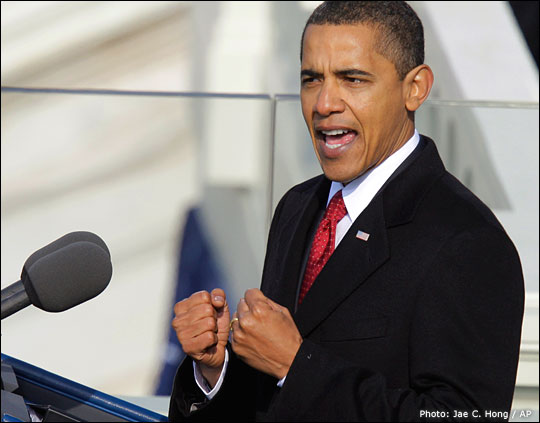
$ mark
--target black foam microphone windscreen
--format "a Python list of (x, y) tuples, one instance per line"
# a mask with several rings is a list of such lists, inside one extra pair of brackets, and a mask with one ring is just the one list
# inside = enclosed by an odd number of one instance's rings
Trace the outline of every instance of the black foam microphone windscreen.
[(21, 277), (26, 292), (32, 304), (46, 311), (55, 312), (64, 311), (98, 295), (107, 287), (112, 275), (112, 265), (109, 251), (105, 244), (97, 235), (88, 232), (76, 233), (66, 235), (32, 254), (25, 263)]
[(76, 231), (67, 234), (43, 247), (36, 251), (28, 257), (23, 267), (21, 278), (23, 278), (25, 269), (26, 267), (30, 267), (38, 259), (47, 255), (74, 242), (86, 241), (94, 243), (104, 249), (110, 257), (110, 253), (106, 244), (99, 236), (91, 232), (83, 231)]

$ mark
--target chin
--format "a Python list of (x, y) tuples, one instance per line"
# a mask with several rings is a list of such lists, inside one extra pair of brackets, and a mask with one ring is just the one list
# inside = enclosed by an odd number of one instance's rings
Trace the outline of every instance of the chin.
[(350, 173), (332, 169), (324, 168), (323, 166), (323, 171), (326, 177), (330, 180), (335, 182), (339, 182), (345, 184), (353, 180), (357, 177)]
[(352, 163), (343, 162), (339, 163), (337, 161), (327, 160), (322, 159), (320, 162), (321, 167), (326, 177), (332, 181), (341, 183), (345, 184), (350, 182), (362, 175), (367, 169), (361, 164), (356, 162)]

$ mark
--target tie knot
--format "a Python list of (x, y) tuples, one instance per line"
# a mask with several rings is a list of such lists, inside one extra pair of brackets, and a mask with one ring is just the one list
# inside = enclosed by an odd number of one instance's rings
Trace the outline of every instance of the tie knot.
[(334, 221), (338, 222), (347, 214), (347, 210), (342, 196), (342, 190), (339, 190), (333, 197), (328, 205), (325, 213), (324, 218)]

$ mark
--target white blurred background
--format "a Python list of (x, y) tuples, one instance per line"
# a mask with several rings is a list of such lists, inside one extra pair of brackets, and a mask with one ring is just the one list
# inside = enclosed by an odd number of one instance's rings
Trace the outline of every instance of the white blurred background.
[[(2, 92), (1, 197), (1, 288), (18, 280), (24, 261), (35, 250), (72, 230), (89, 230), (101, 236), (111, 249), (114, 270), (111, 284), (102, 295), (65, 313), (51, 314), (30, 307), (2, 322), (2, 352), (112, 395), (128, 397), (153, 395), (163, 361), (175, 353), (167, 344), (181, 238), (187, 209), (200, 205), (221, 262), (234, 285), (235, 295), (259, 284), (271, 208), (286, 188), (319, 170), (300, 115), (298, 98), (273, 96), (299, 93), (299, 41), (305, 21), (319, 2), (84, 2), (1, 2), (1, 87), (72, 89), (76, 92)], [(538, 408), (538, 71), (508, 2), (412, 2), (426, 31), (426, 62), (434, 69), (435, 81), (431, 101), (418, 123), (442, 140), (439, 146), (448, 167), (493, 208), (518, 247), (523, 263), (527, 289), (527, 308), (515, 406)], [(470, 149), (452, 145), (452, 118), (483, 139)], [(241, 97), (170, 95), (180, 92), (245, 94)], [(486, 163), (479, 177), (470, 174), (470, 156)], [(239, 232), (232, 231), (236, 224), (245, 227)], [(500, 130), (494, 122), (507, 122)]]

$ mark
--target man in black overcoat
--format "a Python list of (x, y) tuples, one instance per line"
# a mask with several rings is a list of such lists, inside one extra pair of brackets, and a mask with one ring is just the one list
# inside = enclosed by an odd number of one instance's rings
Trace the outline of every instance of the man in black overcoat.
[(260, 289), (247, 290), (231, 320), (224, 290), (200, 292), (176, 304), (173, 325), (187, 357), (177, 372), (170, 404), (170, 420), (333, 421), (400, 421), (507, 420), (514, 390), (519, 351), (524, 298), (524, 288), (520, 261), (514, 246), (495, 216), (477, 197), (445, 170), (433, 141), (415, 131), (414, 113), (427, 98), (434, 80), (431, 70), (424, 62), (423, 24), (405, 2), (325, 2), (315, 10), (304, 28), (301, 59), (301, 99), (303, 114), (324, 174), (294, 187), (280, 200), (273, 217)]

